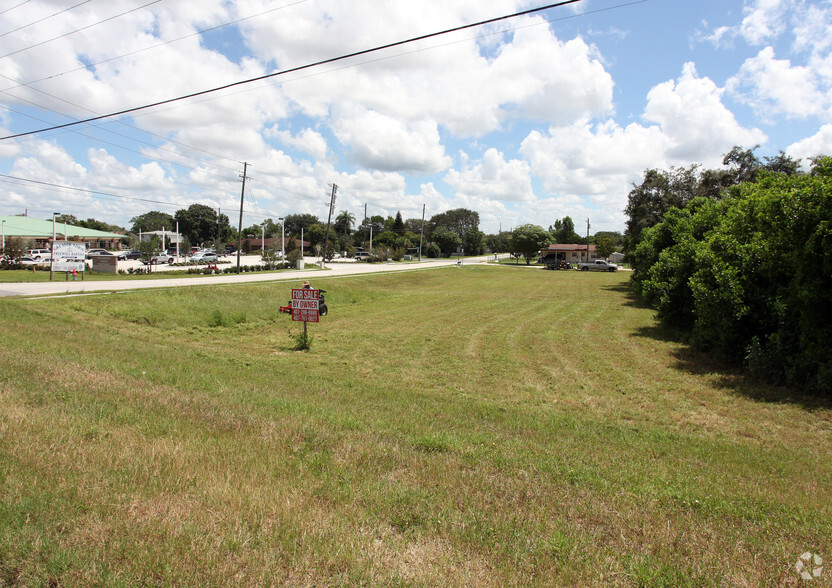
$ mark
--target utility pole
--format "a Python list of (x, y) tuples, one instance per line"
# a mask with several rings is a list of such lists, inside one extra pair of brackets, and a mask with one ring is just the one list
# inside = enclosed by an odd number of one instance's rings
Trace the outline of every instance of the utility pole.
[(328, 245), (328, 241), (329, 233), (331, 225), (331, 219), (335, 204), (337, 188), (337, 185), (333, 183), (332, 186), (331, 199), (329, 207), (329, 211), (328, 220), (323, 249), (321, 263), (321, 267), (323, 269)]
[(587, 231), (586, 244), (587, 242), (586, 257), (585, 262), (589, 262), (590, 255), (589, 248), (589, 236), (590, 224), (590, 220), (588, 217), (587, 222)]
[(425, 205), (423, 202), (423, 210), (421, 227), (420, 236), (419, 257), (419, 261), (422, 262), (422, 249), (423, 243), (424, 227), (425, 209)]
[(247, 173), (247, 162), (244, 162), (244, 170), (242, 176), (242, 185), (241, 198), (239, 222), (238, 234), (237, 257), (237, 273), (239, 274), (241, 269), (240, 260), (240, 255), (242, 236), (242, 226), (243, 210), (244, 196)]

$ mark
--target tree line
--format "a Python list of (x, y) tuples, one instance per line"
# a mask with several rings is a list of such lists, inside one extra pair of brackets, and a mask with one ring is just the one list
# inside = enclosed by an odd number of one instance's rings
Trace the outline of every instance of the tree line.
[(657, 311), (662, 323), (678, 331), (696, 347), (709, 352), (768, 381), (796, 387), (828, 396), (832, 390), (832, 275), (832, 159), (825, 156), (810, 159), (810, 170), (803, 172), (799, 162), (783, 154), (760, 161), (751, 150), (736, 147), (724, 157), (725, 170), (703, 170), (698, 165), (686, 169), (646, 170), (642, 184), (633, 186), (628, 199), (625, 247), (634, 271), (630, 284)]
[[(157, 211), (150, 211), (132, 218), (130, 230), (134, 235), (156, 231), (178, 232), (184, 237), (180, 245), (186, 250), (193, 246), (215, 246), (219, 252), (228, 244), (242, 243), (243, 252), (248, 252), (262, 237), (273, 240), (285, 237), (287, 253), (299, 247), (302, 238), (318, 255), (324, 242), (328, 242), (326, 256), (331, 259), (337, 251), (346, 251), (349, 255), (359, 250), (373, 250), (380, 257), (401, 258), (406, 252), (417, 253), (421, 244), (425, 257), (451, 256), (457, 254), (480, 255), (490, 252), (508, 252), (518, 257), (525, 257), (527, 264), (537, 258), (539, 251), (552, 243), (585, 243), (586, 239), (577, 234), (574, 223), (569, 216), (555, 220), (548, 230), (536, 225), (524, 225), (494, 234), (486, 234), (481, 231), (479, 213), (465, 208), (452, 209), (432, 216), (428, 219), (414, 218), (403, 219), (400, 212), (393, 216), (372, 215), (357, 223), (355, 215), (345, 209), (335, 216), (327, 236), (327, 225), (315, 215), (306, 213), (286, 215), (281, 225), (280, 219), (271, 219), (243, 228), (241, 233), (231, 225), (229, 217), (206, 205), (194, 204), (173, 214)], [(604, 257), (623, 246), (623, 236), (616, 232), (599, 232), (590, 238)], [(91, 219), (82, 222), (71, 215), (62, 215), (58, 221), (113, 232), (127, 233), (125, 229)]]

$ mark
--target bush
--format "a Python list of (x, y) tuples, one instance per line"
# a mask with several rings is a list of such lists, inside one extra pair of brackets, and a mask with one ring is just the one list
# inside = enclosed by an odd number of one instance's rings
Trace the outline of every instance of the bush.
[(659, 224), (645, 231), (633, 254), (633, 286), (655, 307), (664, 322), (686, 330), (695, 346), (711, 351), (765, 379), (827, 394), (832, 392), (832, 269), (832, 159), (819, 158), (811, 174), (792, 175), (764, 172), (754, 181), (735, 186), (728, 197), (720, 201), (695, 199), (683, 209), (670, 209)]

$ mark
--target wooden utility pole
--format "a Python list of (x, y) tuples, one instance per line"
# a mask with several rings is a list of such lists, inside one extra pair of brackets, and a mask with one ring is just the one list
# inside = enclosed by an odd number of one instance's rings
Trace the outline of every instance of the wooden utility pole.
[(242, 236), (242, 228), (243, 210), (244, 196), (247, 173), (247, 162), (244, 162), (244, 170), (242, 176), (242, 183), (241, 200), (239, 221), (237, 253), (237, 273), (239, 274), (241, 269), (240, 260), (240, 256)]
[(337, 188), (337, 185), (333, 183), (332, 188), (330, 205), (329, 206), (329, 211), (328, 220), (323, 249), (322, 253), (321, 266), (323, 268), (328, 245), (328, 241), (329, 233), (331, 225), (331, 219), (335, 204)]
[(585, 262), (589, 262), (590, 258), (589, 245), (589, 236), (590, 224), (590, 220), (588, 217), (587, 222), (587, 232), (586, 243), (587, 247), (586, 252), (586, 257)]

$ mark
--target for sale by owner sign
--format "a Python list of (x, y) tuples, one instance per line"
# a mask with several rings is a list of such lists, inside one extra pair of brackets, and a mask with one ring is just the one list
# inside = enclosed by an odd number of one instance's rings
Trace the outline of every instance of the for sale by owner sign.
[(319, 322), (319, 289), (292, 289), (292, 321)]

